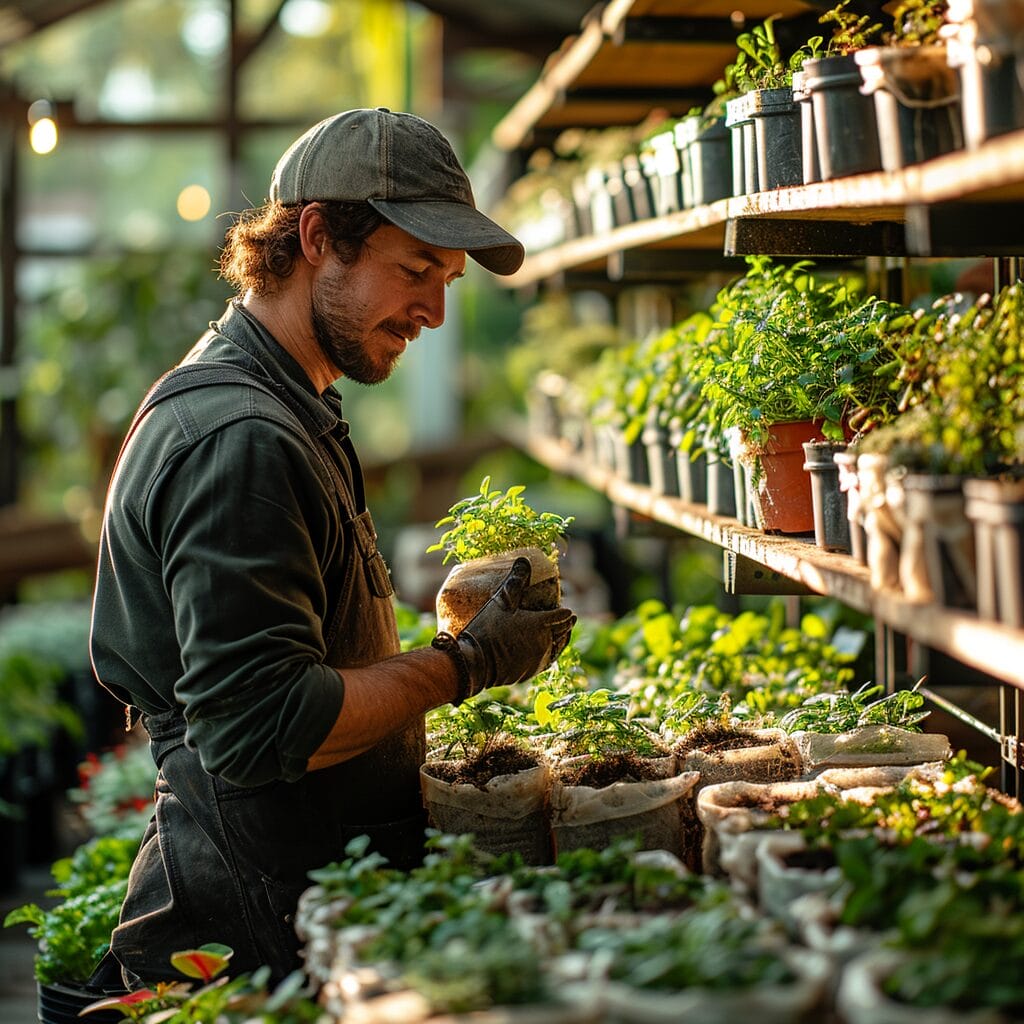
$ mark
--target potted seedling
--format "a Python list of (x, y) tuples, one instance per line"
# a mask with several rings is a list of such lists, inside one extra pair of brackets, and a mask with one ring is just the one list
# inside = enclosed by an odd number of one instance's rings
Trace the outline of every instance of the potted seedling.
[(703, 841), (703, 828), (696, 812), (696, 797), (703, 787), (729, 781), (775, 782), (794, 779), (801, 774), (801, 761), (795, 744), (780, 729), (762, 728), (762, 716), (756, 715), (742, 718), (732, 715), (732, 699), (727, 692), (713, 698), (706, 691), (686, 690), (668, 702), (660, 718), (660, 729), (677, 760), (677, 769), (681, 772), (697, 771), (699, 778), (683, 803), (681, 816), (685, 862), (695, 870), (700, 870)]
[(703, 396), (708, 402), (708, 415), (724, 429), (738, 428), (742, 436), (741, 458), (750, 466), (758, 525), (767, 532), (810, 533), (814, 527), (811, 486), (804, 467), (803, 442), (826, 439), (841, 440), (892, 415), (896, 397), (893, 392), (903, 338), (917, 329), (917, 318), (902, 306), (875, 298), (862, 298), (850, 281), (818, 279), (807, 262), (775, 267), (763, 258), (749, 258), (747, 281), (705, 362)]
[(881, 162), (885, 170), (892, 171), (963, 147), (963, 139), (959, 88), (956, 71), (949, 66), (946, 46), (940, 32), (945, 24), (946, 0), (902, 0), (892, 12), (893, 28), (883, 35), (881, 46), (867, 47), (856, 52), (855, 58), (863, 80), (862, 91), (874, 98)]
[(427, 724), (432, 753), (421, 768), (421, 789), (431, 825), (445, 833), (472, 834), (477, 848), (489, 853), (519, 852), (526, 864), (547, 864), (552, 860), (546, 805), (551, 774), (546, 759), (529, 741), (529, 727), (526, 710), (489, 696), (476, 696), (456, 707), (446, 705), (429, 714)]
[(986, 141), (1024, 126), (1024, 86), (1021, 81), (1022, 58), (1019, 43), (1024, 27), (1024, 13), (1016, 0), (951, 0), (948, 15), (952, 30), (948, 40), (949, 62), (959, 73), (965, 143), (969, 149), (976, 149)]
[(804, 1018), (821, 1004), (829, 974), (826, 958), (803, 949), (797, 952), (774, 922), (750, 915), (745, 905), (724, 887), (711, 884), (699, 904), (672, 917), (657, 916), (629, 930), (594, 929), (581, 935), (578, 945), (601, 965), (600, 998), (615, 1020), (626, 1022), (671, 1021), (689, 1024), (736, 1021), (746, 1017), (781, 1024)]
[(450, 573), (436, 598), (438, 629), (457, 635), (498, 588), (518, 557), (528, 558), (531, 566), (530, 584), (523, 596), (522, 608), (551, 609), (558, 606), (561, 595), (557, 559), (572, 517), (564, 517), (552, 512), (536, 512), (522, 498), (525, 487), (516, 484), (505, 491), (492, 489), (490, 475), (482, 479), (478, 493), (454, 503), (447, 515), (436, 523), (437, 528), (447, 527), (437, 542), (428, 548), (428, 552), (444, 551), (444, 563), (454, 560), (458, 563)]
[[(745, 117), (750, 121), (744, 132), (748, 137), (744, 144), (744, 167), (747, 191), (758, 191), (799, 184), (803, 182), (802, 137), (799, 111), (793, 99), (793, 72), (815, 53), (819, 40), (813, 39), (793, 53), (788, 59), (784, 57), (774, 30), (775, 17), (771, 17), (738, 37), (737, 43), (744, 60), (737, 75), (746, 101)], [(730, 105), (741, 102), (735, 99)]]
[(700, 206), (728, 197), (732, 192), (733, 182), (731, 141), (726, 123), (727, 103), (739, 94), (735, 79), (735, 63), (723, 69), (723, 76), (713, 84), (713, 98), (703, 109), (697, 108), (689, 112), (676, 126), (676, 139), (683, 156), (684, 169), (683, 176), (684, 184), (688, 183), (686, 206)]
[[(1021, 463), (1024, 450), (1024, 403), (1019, 386), (1022, 363), (1017, 343), (1024, 310), (1024, 291), (1018, 283), (1003, 290), (993, 299), (986, 295), (967, 308), (948, 299), (936, 303), (941, 312), (932, 329), (919, 336), (901, 371), (901, 415), (858, 443), (858, 477), (864, 476), (866, 460), (885, 464), (888, 480), (897, 481), (888, 504), (893, 518), (899, 516), (898, 572), (885, 574), (890, 586), (894, 577), (911, 600), (938, 602), (947, 606), (973, 608), (977, 594), (975, 540), (966, 518), (965, 494), (997, 492), (1004, 486), (994, 481), (1004, 476), (1011, 504), (1007, 524), (1011, 533), (1005, 582), (999, 585), (1013, 588), (1019, 576), (1013, 554), (1014, 467)], [(1003, 572), (995, 560), (984, 525), (980, 537), (985, 559), (984, 580), (986, 611), (992, 612), (993, 581)], [(873, 531), (869, 530), (869, 562), (871, 566)], [(872, 500), (868, 507), (866, 527), (871, 527)]]
[(943, 735), (922, 733), (920, 724), (929, 713), (921, 710), (924, 700), (915, 687), (880, 696), (882, 686), (866, 683), (852, 693), (840, 692), (813, 696), (781, 718), (779, 725), (796, 743), (806, 770), (810, 771), (832, 766), (856, 767), (882, 765), (911, 765), (945, 760), (950, 754), (948, 739)]
[(473, 1013), (475, 1019), (488, 1020), (490, 1009), (528, 1006), (553, 1012), (559, 997), (545, 973), (545, 952), (523, 932), (499, 901), (487, 879), (527, 870), (515, 856), (495, 857), (477, 849), (468, 836), (435, 835), (427, 841), (428, 853), (423, 864), (406, 873), (391, 871), (367, 853), (362, 837), (349, 843), (344, 860), (311, 873), (315, 886), (302, 895), (298, 915), (299, 933), (323, 936), (310, 967), (321, 987), (320, 1002), (335, 1018), (415, 1022), (443, 1014)]
[(534, 702), (534, 714), (541, 732), (537, 737), (552, 758), (551, 821), (556, 853), (582, 847), (600, 848), (616, 837), (640, 834), (643, 849), (663, 849), (679, 857), (682, 853), (679, 825), (679, 802), (697, 781), (696, 773), (676, 774), (675, 761), (651, 727), (630, 714), (629, 695), (602, 688), (591, 690), (567, 689), (555, 676), (539, 689)]
[[(39, 944), (33, 967), (39, 996), (39, 1019), (45, 1024), (64, 1024), (75, 1019), (78, 1013), (103, 995), (102, 990), (89, 987), (91, 977), (109, 947), (111, 933), (117, 922), (127, 886), (127, 878), (140, 841), (138, 836), (130, 838), (97, 837), (77, 848), (71, 857), (55, 861), (51, 870), (56, 887), (46, 894), (50, 897), (59, 897), (59, 902), (46, 907), (30, 902), (10, 911), (3, 922), (5, 927), (21, 924), (29, 925), (29, 933)], [(101, 1024), (121, 1021), (123, 1016), (112, 1011), (91, 1017)]]
[(803, 86), (810, 98), (821, 179), (826, 180), (881, 169), (874, 101), (860, 92), (861, 78), (854, 54), (868, 45), (882, 30), (882, 24), (872, 21), (871, 16), (849, 10), (850, 0), (841, 0), (835, 6), (821, 15), (818, 22), (832, 29), (826, 36), (822, 53), (805, 60), (802, 65), (804, 75)]

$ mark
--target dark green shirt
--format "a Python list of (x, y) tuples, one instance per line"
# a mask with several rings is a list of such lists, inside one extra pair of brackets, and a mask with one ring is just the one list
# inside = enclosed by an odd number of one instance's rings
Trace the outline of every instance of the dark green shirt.
[[(180, 705), (188, 725), (187, 742), (198, 751), (204, 770), (248, 787), (276, 779), (297, 780), (334, 722), (342, 705), (343, 685), (338, 673), (325, 665), (324, 621), (335, 601), (343, 554), (343, 515), (331, 477), (290, 414), (274, 397), (246, 384), (216, 384), (169, 397), (147, 413), (125, 449), (108, 491), (96, 584), (91, 645), (96, 676), (121, 700), (153, 715)], [(361, 479), (340, 447), (347, 430), (336, 391), (318, 395), (303, 370), (255, 319), (233, 304), (185, 359), (239, 366), (288, 393), (289, 403), (309, 434), (323, 438), (356, 492), (354, 502), (362, 508)]]

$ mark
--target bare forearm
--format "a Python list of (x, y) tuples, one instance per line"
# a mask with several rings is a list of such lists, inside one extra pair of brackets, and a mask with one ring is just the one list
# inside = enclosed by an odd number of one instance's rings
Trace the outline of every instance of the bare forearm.
[(455, 699), (458, 681), (454, 663), (447, 654), (428, 648), (405, 653), (364, 668), (339, 670), (344, 682), (344, 696), (341, 710), (327, 738), (308, 760), (309, 771), (318, 770), (347, 760), (365, 751), (391, 734), (405, 727), (427, 711)]

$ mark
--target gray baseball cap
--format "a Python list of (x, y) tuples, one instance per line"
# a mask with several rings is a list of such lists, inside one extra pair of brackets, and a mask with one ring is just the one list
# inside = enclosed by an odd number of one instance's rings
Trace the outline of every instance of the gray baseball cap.
[(393, 224), (426, 243), (443, 248), (463, 250), (494, 274), (509, 275), (518, 270), (524, 259), (524, 246), (514, 237), (476, 208), (469, 180), (446, 138), (430, 123), (414, 115), (380, 108), (348, 110), (323, 120), (299, 137), (282, 156), (273, 172), (269, 198), (287, 205), (315, 201), (366, 201)]

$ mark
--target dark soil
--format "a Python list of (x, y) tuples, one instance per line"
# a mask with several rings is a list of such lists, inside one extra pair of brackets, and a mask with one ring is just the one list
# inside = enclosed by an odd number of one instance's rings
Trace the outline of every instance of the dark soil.
[(560, 768), (558, 772), (558, 778), (564, 785), (575, 786), (585, 786), (596, 789), (601, 789), (618, 782), (635, 782), (653, 780), (664, 776), (651, 759), (628, 753), (617, 753), (598, 758), (585, 758), (581, 762)]
[(740, 730), (716, 724), (710, 724), (697, 727), (686, 734), (674, 748), (674, 752), (680, 757), (694, 750), (701, 750), (707, 752), (771, 745), (762, 738), (755, 736), (748, 730)]
[(435, 778), (451, 784), (465, 784), (484, 789), (489, 781), (498, 776), (514, 774), (537, 767), (540, 762), (539, 756), (511, 741), (494, 743), (478, 756), (471, 759), (446, 762), (428, 762), (425, 767), (427, 772)]
[(810, 849), (791, 853), (782, 857), (783, 863), (788, 867), (819, 871), (823, 871), (836, 865), (836, 861), (833, 852), (826, 849)]

